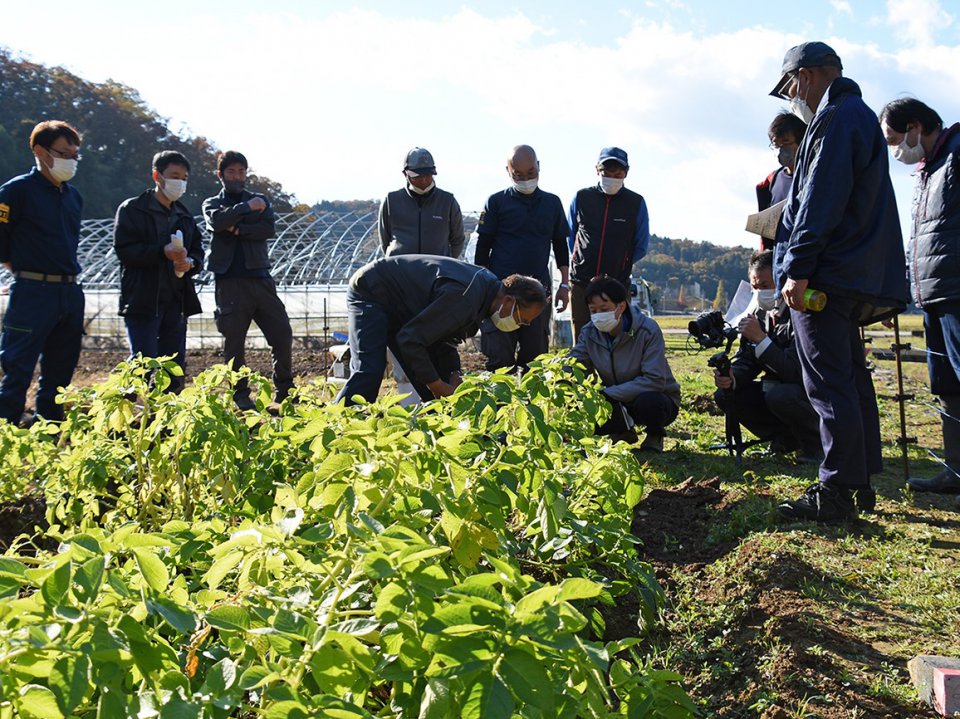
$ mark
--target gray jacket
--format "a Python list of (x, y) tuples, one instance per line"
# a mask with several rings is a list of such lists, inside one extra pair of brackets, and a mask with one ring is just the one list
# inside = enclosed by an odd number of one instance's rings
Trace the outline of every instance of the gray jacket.
[(665, 357), (665, 345), (662, 333), (656, 322), (642, 313), (636, 306), (627, 305), (631, 323), (615, 337), (601, 332), (590, 321), (581, 331), (576, 345), (570, 355), (598, 374), (605, 388), (603, 393), (613, 401), (628, 402), (645, 392), (659, 392), (665, 394), (679, 407), (680, 401), (680, 387), (673, 375)]
[(942, 133), (932, 151), (931, 156), (919, 169), (913, 204), (913, 230), (907, 252), (912, 298), (919, 308), (939, 302), (960, 300), (960, 125), (955, 124)]
[(386, 256), (413, 254), (427, 254), (460, 258), (465, 241), (462, 213), (458, 203), (451, 193), (435, 187), (427, 195), (416, 195), (406, 188), (389, 193), (380, 208), (378, 229), (381, 246)]

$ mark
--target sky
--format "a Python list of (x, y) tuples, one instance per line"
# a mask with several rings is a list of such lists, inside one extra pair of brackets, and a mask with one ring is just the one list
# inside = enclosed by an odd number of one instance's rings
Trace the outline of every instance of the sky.
[[(454, 193), (465, 211), (479, 211), (489, 195), (509, 185), (504, 162), (514, 144), (532, 144), (541, 162), (540, 188), (558, 194), (566, 207), (578, 189), (596, 183), (595, 166), (600, 148), (615, 144), (630, 153), (629, 187), (646, 197), (653, 234), (730, 245), (757, 246), (757, 237), (743, 231), (747, 214), (756, 211), (755, 185), (777, 166), (765, 129), (785, 103), (767, 95), (779, 78), (784, 51), (800, 42), (823, 39), (840, 54), (846, 75), (861, 84), (865, 102), (877, 112), (887, 101), (910, 94), (933, 106), (949, 125), (960, 117), (960, 0), (808, 0), (773, 4), (742, 0), (553, 1), (415, 2), (301, 0), (135, 3), (125, 0), (45, 1), (43, 24), (31, 12), (3, 12), (0, 44), (35, 62), (60, 66), (96, 83), (110, 78), (130, 86), (177, 131), (205, 136), (220, 148), (244, 151), (254, 171), (274, 179), (308, 205), (320, 200), (379, 199), (403, 185), (402, 164), (409, 147), (424, 146), (436, 157), (438, 186)], [(908, 236), (912, 168), (890, 161), (903, 226)], [(0, 8), (22, 5), (19, 0), (0, 0)], [(144, 158), (146, 184), (150, 158)]]

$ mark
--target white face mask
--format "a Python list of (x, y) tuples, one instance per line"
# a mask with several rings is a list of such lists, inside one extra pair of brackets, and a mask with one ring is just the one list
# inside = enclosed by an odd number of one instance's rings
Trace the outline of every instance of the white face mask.
[(612, 195), (617, 194), (624, 185), (624, 178), (617, 178), (602, 176), (600, 176), (600, 187), (605, 194)]
[(491, 315), (491, 319), (497, 329), (503, 332), (512, 332), (518, 329), (520, 325), (514, 317), (516, 306), (505, 318), (499, 313), (503, 310), (503, 301), (499, 308)]
[(907, 133), (901, 143), (893, 149), (893, 155), (894, 159), (909, 165), (915, 164), (923, 160), (925, 153), (918, 133), (917, 144), (911, 147), (908, 143), (907, 138), (909, 133)]
[(809, 125), (814, 116), (814, 113), (807, 104), (806, 100), (797, 96), (790, 99), (790, 108), (791, 112), (802, 120), (805, 124)]
[(614, 310), (594, 313), (591, 316), (591, 321), (596, 328), (602, 332), (608, 333), (612, 331), (619, 325), (621, 318), (617, 316), (617, 312)]
[(411, 191), (412, 192), (418, 195), (423, 195), (431, 191), (435, 186), (435, 182), (431, 182), (429, 186), (424, 189), (422, 189), (411, 183), (408, 183), (408, 186)]
[(538, 177), (531, 180), (519, 181), (514, 180), (514, 188), (519, 192), (523, 194), (532, 194), (537, 189), (538, 183)]
[(64, 182), (68, 181), (74, 177), (77, 169), (78, 161), (74, 159), (66, 159), (57, 157), (53, 157), (53, 165), (48, 168), (51, 176), (58, 182)]
[(164, 184), (161, 188), (161, 190), (166, 197), (172, 202), (176, 201), (185, 194), (187, 187), (187, 180), (177, 180), (164, 178)]
[(777, 301), (777, 289), (762, 289), (753, 291), (756, 299), (757, 305), (761, 310), (768, 311), (772, 310), (776, 307)]

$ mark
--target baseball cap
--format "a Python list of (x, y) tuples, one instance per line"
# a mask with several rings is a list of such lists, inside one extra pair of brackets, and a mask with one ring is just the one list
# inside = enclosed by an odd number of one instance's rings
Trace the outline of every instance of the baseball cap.
[(609, 160), (613, 160), (624, 166), (625, 168), (629, 168), (628, 157), (627, 153), (623, 150), (617, 147), (606, 147), (601, 150), (597, 164), (601, 164)]
[(436, 171), (434, 159), (429, 151), (423, 148), (415, 147), (408, 152), (405, 159), (404, 170), (409, 170), (421, 175), (426, 174), (436, 175)]
[(801, 68), (805, 68), (825, 66), (834, 66), (842, 70), (840, 58), (832, 48), (823, 42), (813, 41), (790, 48), (785, 55), (781, 69), (782, 77), (769, 95), (786, 99), (786, 91), (791, 79), (791, 75)]

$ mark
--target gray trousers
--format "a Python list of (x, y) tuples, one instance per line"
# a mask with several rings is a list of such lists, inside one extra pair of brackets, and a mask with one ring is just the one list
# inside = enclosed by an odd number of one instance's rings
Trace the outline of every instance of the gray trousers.
[[(278, 399), (284, 398), (293, 386), (292, 365), (292, 332), (289, 319), (284, 306), (277, 294), (275, 281), (271, 278), (218, 278), (216, 280), (216, 326), (224, 338), (224, 362), (233, 361), (233, 367), (238, 368), (245, 364), (245, 341), (251, 321), (257, 324), (271, 349), (274, 387)], [(241, 381), (235, 389), (235, 397), (249, 395), (248, 383)]]

